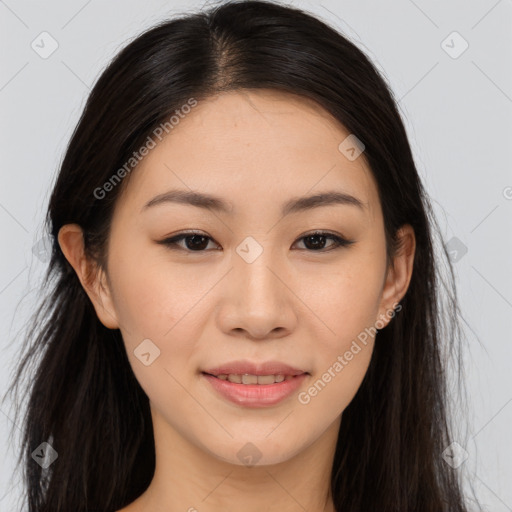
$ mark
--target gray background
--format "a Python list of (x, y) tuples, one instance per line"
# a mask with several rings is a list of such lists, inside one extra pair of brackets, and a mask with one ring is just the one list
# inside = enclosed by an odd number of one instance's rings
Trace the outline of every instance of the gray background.
[[(492, 512), (512, 511), (512, 444), (510, 437), (512, 414), (512, 389), (510, 376), (512, 317), (512, 175), (510, 164), (512, 125), (512, 0), (458, 1), (397, 0), (393, 1), (292, 1), (339, 28), (371, 58), (390, 83), (399, 102), (419, 170), (435, 206), (442, 235), (454, 259), (463, 316), (468, 323), (467, 349), (464, 353), (469, 404), (467, 425), (468, 439), (462, 443), (470, 456), (461, 467), (472, 477), (478, 498)], [(46, 265), (32, 250), (41, 237), (44, 211), (59, 162), (94, 81), (114, 54), (129, 40), (164, 17), (212, 4), (156, 0), (144, 1), (37, 1), (0, 0), (0, 70), (1, 146), (0, 226), (2, 237), (0, 284), (0, 327), (1, 331), (0, 392), (4, 392), (19, 352), (19, 332), (37, 305), (37, 286)], [(6, 404), (0, 412), (0, 442), (5, 456), (0, 457), (0, 512), (13, 510), (20, 494), (20, 475), (14, 472), (15, 447), (8, 443), (7, 434), (12, 425), (12, 413)], [(58, 44), (56, 52), (44, 59), (30, 45), (39, 45), (38, 51), (51, 48), (49, 36), (39, 36), (46, 30)]]

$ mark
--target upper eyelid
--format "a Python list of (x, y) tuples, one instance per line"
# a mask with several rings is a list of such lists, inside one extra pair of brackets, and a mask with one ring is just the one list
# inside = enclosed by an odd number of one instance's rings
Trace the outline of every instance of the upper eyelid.
[[(183, 231), (172, 235), (166, 236), (163, 241), (169, 240), (177, 238), (197, 235), (206, 237), (217, 243), (213, 237), (205, 233), (198, 231)], [(311, 232), (307, 232), (298, 236), (297, 239), (298, 240), (305, 237), (310, 236), (318, 235), (333, 236), (339, 237), (347, 240), (348, 242), (349, 239), (343, 235), (328, 231), (318, 229)]]
[[(354, 244), (355, 240), (333, 232), (317, 229), (301, 235), (296, 238), (295, 243), (309, 236), (315, 236), (315, 235), (341, 239), (341, 241), (335, 240), (333, 241), (340, 246), (348, 246)], [(174, 235), (168, 236), (163, 239), (159, 243), (163, 244), (170, 243), (171, 240), (176, 245), (184, 239), (190, 236), (198, 235), (207, 238), (211, 241), (220, 246), (220, 245), (214, 238), (207, 234), (199, 231), (183, 231)], [(192, 252), (208, 252), (203, 250), (204, 251), (189, 251)], [(323, 251), (315, 251), (319, 253)], [(187, 251), (189, 249), (183, 249)]]

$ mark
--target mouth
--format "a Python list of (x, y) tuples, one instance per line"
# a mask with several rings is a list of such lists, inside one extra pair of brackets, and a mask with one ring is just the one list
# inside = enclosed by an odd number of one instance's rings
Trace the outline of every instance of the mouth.
[(225, 381), (237, 384), (250, 385), (270, 385), (293, 379), (297, 376), (295, 375), (282, 375), (284, 374), (271, 375), (238, 374), (222, 374), (216, 375), (205, 372), (201, 372), (204, 374)]
[(237, 362), (200, 372), (217, 395), (239, 406), (256, 408), (274, 405), (291, 396), (302, 384), (310, 373), (281, 363), (273, 362), (260, 365), (246, 362)]
[[(202, 372), (234, 383), (255, 384), (259, 383), (262, 384), (280, 382), (287, 379), (287, 378), (303, 374), (308, 372), (278, 361), (271, 361), (259, 363), (245, 360), (235, 361), (223, 364), (219, 366), (203, 370)], [(261, 376), (261, 382), (258, 381)], [(274, 381), (270, 380), (274, 377)]]

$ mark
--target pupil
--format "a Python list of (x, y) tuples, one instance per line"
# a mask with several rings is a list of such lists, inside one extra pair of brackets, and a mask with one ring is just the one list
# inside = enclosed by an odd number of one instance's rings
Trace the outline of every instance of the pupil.
[[(323, 248), (325, 241), (326, 237), (321, 235), (310, 235), (305, 238), (305, 243), (306, 247), (308, 246), (308, 242), (312, 242), (313, 249), (314, 248), (319, 248), (319, 245), (321, 246), (320, 248)], [(321, 238), (323, 243), (318, 244), (313, 241), (315, 240), (320, 239), (318, 238)]]
[[(192, 235), (188, 237), (187, 236), (186, 242), (187, 248), (193, 250), (199, 250), (203, 249), (207, 246), (208, 242), (207, 241), (207, 237), (200, 235)], [(193, 240), (192, 244), (187, 243), (192, 239)], [(194, 243), (197, 242), (200, 241), (199, 243)]]

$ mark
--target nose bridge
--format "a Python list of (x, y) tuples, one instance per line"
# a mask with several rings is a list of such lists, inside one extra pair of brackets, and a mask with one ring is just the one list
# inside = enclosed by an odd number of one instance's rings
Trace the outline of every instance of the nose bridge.
[[(237, 290), (239, 299), (243, 299), (253, 312), (269, 310), (278, 306), (279, 300), (279, 296), (283, 293), (281, 289), (282, 285), (273, 273), (277, 271), (274, 268), (278, 266), (274, 253), (268, 243), (258, 241), (252, 237), (247, 237), (236, 249), (233, 260), (235, 279), (241, 283)], [(242, 293), (245, 289), (246, 293)]]
[(224, 331), (238, 330), (243, 329), (250, 337), (261, 338), (269, 336), (272, 331), (278, 332), (289, 331), (293, 329), (296, 318), (293, 312), (293, 306), (289, 289), (283, 283), (286, 279), (277, 277), (284, 267), (276, 260), (275, 253), (265, 241), (260, 242), (252, 237), (247, 237), (236, 247), (232, 257), (232, 271), (230, 275), (227, 292), (223, 299), (222, 313), (220, 317), (221, 327)]

